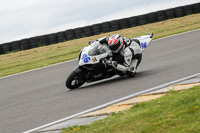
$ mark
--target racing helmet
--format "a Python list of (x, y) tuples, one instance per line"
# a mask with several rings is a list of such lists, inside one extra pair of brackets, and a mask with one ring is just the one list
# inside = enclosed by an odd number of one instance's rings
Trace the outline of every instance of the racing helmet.
[(108, 40), (108, 45), (113, 52), (116, 53), (117, 53), (122, 49), (123, 45), (123, 39), (119, 34), (115, 34), (111, 36)]

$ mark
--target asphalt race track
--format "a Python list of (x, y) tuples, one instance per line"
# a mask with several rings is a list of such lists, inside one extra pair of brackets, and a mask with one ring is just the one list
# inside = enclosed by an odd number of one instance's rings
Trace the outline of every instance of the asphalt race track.
[(198, 73), (200, 72), (200, 30), (194, 31), (157, 40), (154, 40), (146, 50), (143, 55), (143, 59), (138, 69), (138, 73), (134, 78), (122, 77), (117, 76), (110, 79), (90, 84), (86, 84), (81, 88), (71, 91), (65, 87), (65, 81), (67, 76), (77, 64), (77, 61), (71, 61), (57, 65), (8, 77), (0, 79), (0, 133), (16, 133), (26, 131), (57, 120), (83, 111), (128, 95), (175, 80)]

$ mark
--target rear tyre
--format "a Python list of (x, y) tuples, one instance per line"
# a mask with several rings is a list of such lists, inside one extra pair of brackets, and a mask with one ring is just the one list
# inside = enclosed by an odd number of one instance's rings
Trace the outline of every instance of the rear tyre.
[(67, 88), (72, 90), (77, 88), (84, 84), (85, 82), (83, 77), (83, 73), (81, 71), (77, 73), (75, 73), (74, 71), (72, 72), (71, 73), (68, 77), (66, 81), (66, 86)]

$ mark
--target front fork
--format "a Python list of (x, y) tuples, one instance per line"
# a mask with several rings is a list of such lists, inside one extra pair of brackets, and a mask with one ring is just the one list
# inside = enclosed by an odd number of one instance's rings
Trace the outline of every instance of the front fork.
[(89, 74), (87, 72), (79, 68), (81, 67), (78, 66), (76, 67), (75, 67), (73, 71), (78, 75), (78, 79), (79, 81), (83, 81), (86, 82), (87, 81), (86, 76)]
[(79, 68), (79, 67), (78, 65), (77, 67), (75, 67), (73, 71), (78, 74), (79, 73), (83, 71)]

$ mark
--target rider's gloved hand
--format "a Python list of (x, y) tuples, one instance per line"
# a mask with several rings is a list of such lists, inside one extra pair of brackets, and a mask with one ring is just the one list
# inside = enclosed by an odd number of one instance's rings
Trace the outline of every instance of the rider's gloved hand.
[(112, 67), (116, 69), (118, 64), (118, 62), (116, 61), (112, 61)]
[(118, 62), (117, 61), (107, 60), (106, 63), (108, 66), (113, 66), (111, 67), (116, 68), (118, 64)]

